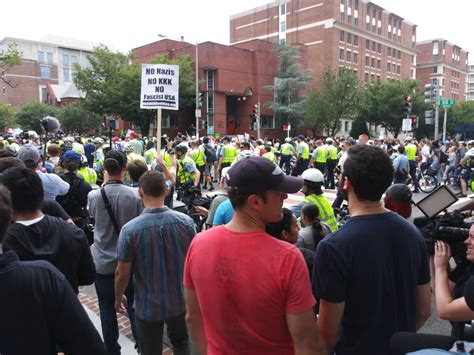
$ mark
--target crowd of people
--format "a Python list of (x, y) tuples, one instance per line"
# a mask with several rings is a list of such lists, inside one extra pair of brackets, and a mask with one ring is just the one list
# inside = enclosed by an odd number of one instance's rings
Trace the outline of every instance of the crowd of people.
[[(390, 338), (397, 332), (417, 332), (431, 313), (431, 291), (435, 291), (440, 317), (455, 321), (474, 319), (474, 289), (468, 280), (462, 298), (452, 298), (447, 279), (449, 244), (437, 242), (431, 276), (429, 259), (421, 233), (408, 219), (411, 213), (411, 193), (419, 191), (417, 170), (432, 169), (440, 178), (454, 175), (460, 178), (460, 195), (467, 196), (474, 162), (474, 142), (440, 142), (425, 140), (371, 140), (365, 135), (353, 138), (314, 138), (259, 139), (249, 136), (196, 139), (187, 135), (144, 139), (134, 132), (128, 137), (113, 137), (109, 143), (102, 137), (52, 137), (45, 145), (36, 138), (8, 137), (0, 139), (0, 241), (4, 253), (0, 255), (0, 314), (0, 354), (120, 354), (117, 312), (128, 314), (137, 350), (144, 354), (161, 354), (164, 324), (175, 354), (190, 354), (190, 341), (198, 353), (347, 354), (390, 354)], [(209, 208), (197, 207), (195, 212), (207, 217), (201, 231), (191, 217), (172, 208), (186, 186), (209, 191), (218, 190)], [(77, 299), (80, 286), (95, 284), (100, 313), (102, 340)], [(350, 216), (341, 226), (336, 213), (345, 199)], [(303, 192), (302, 201), (283, 209), (288, 194)], [(473, 263), (474, 226), (467, 240), (467, 259)], [(337, 199), (331, 204), (323, 191), (337, 188)]]

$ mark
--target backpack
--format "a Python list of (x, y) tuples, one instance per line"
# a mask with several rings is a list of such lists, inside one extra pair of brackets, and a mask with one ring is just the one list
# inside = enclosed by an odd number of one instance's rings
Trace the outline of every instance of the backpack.
[(207, 163), (213, 163), (218, 160), (217, 159), (216, 150), (211, 147), (206, 145), (204, 148), (204, 151)]
[(440, 150), (440, 163), (442, 164), (446, 164), (448, 161), (448, 154), (447, 154)]

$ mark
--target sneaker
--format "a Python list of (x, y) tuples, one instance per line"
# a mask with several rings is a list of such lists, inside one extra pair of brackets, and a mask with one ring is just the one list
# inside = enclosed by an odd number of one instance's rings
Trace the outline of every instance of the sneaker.
[(209, 189), (209, 191), (213, 191), (215, 189), (213, 185), (211, 185)]

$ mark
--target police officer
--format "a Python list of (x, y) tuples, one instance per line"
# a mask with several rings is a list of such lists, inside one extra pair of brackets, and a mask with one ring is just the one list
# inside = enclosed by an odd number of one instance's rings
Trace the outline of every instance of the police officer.
[(298, 146), (297, 151), (297, 158), (296, 162), (294, 170), (293, 168), (292, 176), (298, 176), (304, 171), (308, 168), (310, 153), (309, 145), (307, 144), (303, 135), (301, 135), (297, 137)]
[(226, 136), (222, 138), (223, 146), (220, 151), (219, 168), (220, 172), (223, 168), (230, 166), (234, 160), (234, 159), (236, 155), (236, 147), (230, 143), (231, 141), (230, 137)]
[(336, 231), (338, 227), (337, 221), (332, 206), (323, 194), (322, 187), (324, 184), (324, 175), (317, 169), (311, 168), (304, 171), (302, 176), (304, 183), (302, 191), (306, 197), (297, 204), (290, 207), (289, 208), (295, 216), (299, 217), (301, 213), (301, 210), (306, 203), (313, 203), (318, 207), (321, 220), (329, 226), (332, 231)]
[(287, 137), (284, 144), (282, 144), (280, 152), (281, 153), (280, 160), (280, 168), (283, 168), (283, 164), (284, 166), (284, 170), (287, 175), (291, 174), (290, 173), (291, 165), (291, 159), (294, 154), (295, 154), (295, 150), (293, 146), (290, 142), (291, 142), (291, 138)]
[(317, 169), (324, 174), (326, 170), (327, 157), (328, 157), (326, 146), (324, 146), (321, 140), (317, 140), (316, 143), (316, 148), (313, 152), (311, 162), (313, 162), (313, 167)]
[(419, 192), (419, 185), (416, 176), (416, 167), (417, 163), (416, 161), (417, 151), (417, 147), (414, 143), (413, 145), (413, 141), (412, 137), (409, 136), (405, 138), (405, 142), (407, 143), (405, 147), (405, 154), (409, 162), (410, 171), (410, 175), (412, 180), (412, 184), (414, 185), (414, 191), (412, 192)]
[(338, 150), (336, 146), (334, 146), (334, 142), (332, 138), (328, 138), (326, 139), (327, 149), (327, 175), (326, 188), (333, 189), (335, 188), (334, 171), (337, 165), (339, 160), (338, 157)]
[(265, 153), (263, 154), (263, 158), (265, 158), (273, 162), (274, 163), (276, 163), (276, 158), (275, 154), (272, 150), (272, 147), (270, 145), (266, 145), (265, 148)]
[(190, 155), (194, 162), (201, 175), (200, 179), (200, 183), (202, 183), (203, 177), (206, 161), (204, 147), (200, 146), (199, 141), (195, 140), (191, 142), (191, 150)]
[(175, 153), (177, 158), (177, 180), (178, 186), (188, 183), (193, 183), (195, 187), (199, 186), (200, 175), (201, 175), (194, 162), (191, 158), (186, 155), (188, 150), (186, 146), (182, 145), (178, 145), (175, 149)]

